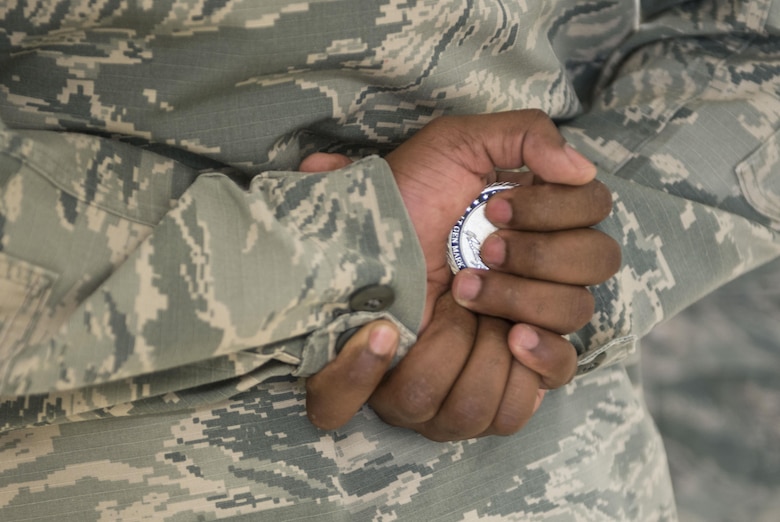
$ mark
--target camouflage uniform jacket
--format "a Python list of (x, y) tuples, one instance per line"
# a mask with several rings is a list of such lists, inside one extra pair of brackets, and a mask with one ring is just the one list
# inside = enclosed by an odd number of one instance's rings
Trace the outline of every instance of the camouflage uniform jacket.
[[(245, 516), (267, 509), (274, 519), (319, 516), (335, 518), (447, 520), (498, 517), (524, 519), (674, 519), (674, 509), (662, 450), (631, 379), (636, 340), (653, 326), (718, 286), (780, 254), (780, 4), (768, 0), (680, 2), (589, 1), (263, 1), (60, 1), (0, 3), (0, 381), (0, 518), (195, 520)], [(485, 112), (538, 107), (560, 121), (565, 138), (599, 165), (600, 177), (615, 193), (615, 213), (600, 226), (624, 246), (624, 265), (613, 279), (594, 289), (598, 311), (589, 325), (572, 337), (580, 355), (580, 379), (552, 395), (524, 432), (515, 437), (439, 445), (382, 424), (367, 409), (340, 432), (320, 433), (304, 421), (300, 378), (312, 374), (333, 357), (340, 334), (380, 316), (402, 325), (404, 349), (413, 343), (422, 308), (423, 264), (419, 246), (387, 165), (379, 156), (440, 114)], [(366, 158), (340, 171), (316, 175), (295, 173), (300, 158), (317, 149)], [(392, 288), (396, 299), (389, 307), (354, 299), (357, 291), (377, 286)]]

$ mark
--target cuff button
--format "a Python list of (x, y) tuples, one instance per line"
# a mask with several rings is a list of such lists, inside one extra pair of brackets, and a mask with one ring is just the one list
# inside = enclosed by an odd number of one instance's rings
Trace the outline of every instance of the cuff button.
[(378, 312), (388, 309), (394, 301), (395, 295), (393, 289), (386, 285), (369, 285), (358, 290), (350, 297), (349, 304), (352, 311)]

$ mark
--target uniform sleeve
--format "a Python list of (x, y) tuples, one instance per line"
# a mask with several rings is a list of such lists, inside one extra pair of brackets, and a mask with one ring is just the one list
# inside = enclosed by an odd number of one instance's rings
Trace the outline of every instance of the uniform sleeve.
[(170, 159), (124, 144), (90, 136), (41, 131), (20, 133), (3, 128), (0, 139), (0, 284), (4, 294), (0, 315), (0, 426), (7, 428), (29, 423), (156, 410), (165, 404), (198, 403), (212, 395), (222, 396), (278, 374), (310, 375), (334, 356), (340, 335), (375, 318), (386, 317), (401, 325), (405, 347), (412, 342), (421, 317), (425, 283), (424, 260), (388, 165), (375, 156), (338, 171), (319, 174), (275, 172), (259, 175), (245, 188), (219, 172), (198, 173)]
[(755, 4), (720, 5), (711, 13), (698, 3), (686, 4), (646, 23), (616, 56), (614, 73), (588, 113), (564, 125), (562, 131), (573, 144), (598, 164), (601, 178), (613, 191), (614, 212), (600, 227), (622, 244), (624, 265), (614, 279), (594, 289), (598, 310), (591, 323), (572, 338), (580, 354), (580, 374), (633, 355), (637, 340), (658, 324), (737, 276), (780, 256), (780, 40), (777, 29), (779, 19), (767, 7), (758, 11)]

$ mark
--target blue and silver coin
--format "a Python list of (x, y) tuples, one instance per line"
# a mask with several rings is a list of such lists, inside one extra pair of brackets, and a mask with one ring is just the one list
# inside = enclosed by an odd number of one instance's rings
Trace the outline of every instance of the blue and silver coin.
[(483, 241), (493, 232), (498, 229), (485, 217), (485, 203), (496, 193), (518, 186), (513, 183), (494, 183), (484, 188), (479, 197), (473, 201), (464, 214), (452, 229), (448, 244), (448, 261), (453, 273), (457, 273), (460, 269), (468, 268), (489, 269), (481, 260), (480, 252)]

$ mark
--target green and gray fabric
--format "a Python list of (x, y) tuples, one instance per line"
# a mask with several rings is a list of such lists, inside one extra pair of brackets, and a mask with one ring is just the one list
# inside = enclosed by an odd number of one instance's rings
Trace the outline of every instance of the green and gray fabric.
[[(675, 520), (676, 514), (663, 447), (637, 389), (636, 344), (653, 326), (736, 276), (780, 256), (780, 6), (770, 1), (641, 2), (625, 0), (491, 1), (119, 1), (58, 1), (0, 3), (0, 345), (0, 520), (207, 520), (225, 518), (392, 520)], [(615, 211), (600, 227), (622, 243), (625, 262), (617, 276), (594, 290), (598, 311), (589, 325), (571, 337), (580, 354), (580, 377), (549, 395), (531, 422), (518, 436), (441, 444), (383, 424), (367, 408), (342, 430), (321, 433), (306, 421), (302, 380), (332, 359), (340, 334), (381, 316), (402, 326), (404, 350), (413, 344), (422, 309), (424, 272), (421, 252), (383, 154), (439, 115), (541, 108), (558, 121), (566, 138), (599, 166), (599, 177), (614, 191)], [(294, 172), (302, 157), (316, 150), (342, 152), (361, 160), (340, 171), (313, 175)], [(395, 301), (379, 308), (355, 304), (354, 293), (367, 288), (391, 290)]]
[(777, 399), (780, 392), (780, 320), (780, 260), (776, 260), (721, 288), (655, 329), (641, 341), (643, 385), (649, 409), (662, 435), (667, 452), (680, 521), (691, 522), (773, 521), (780, 512), (780, 405)]

